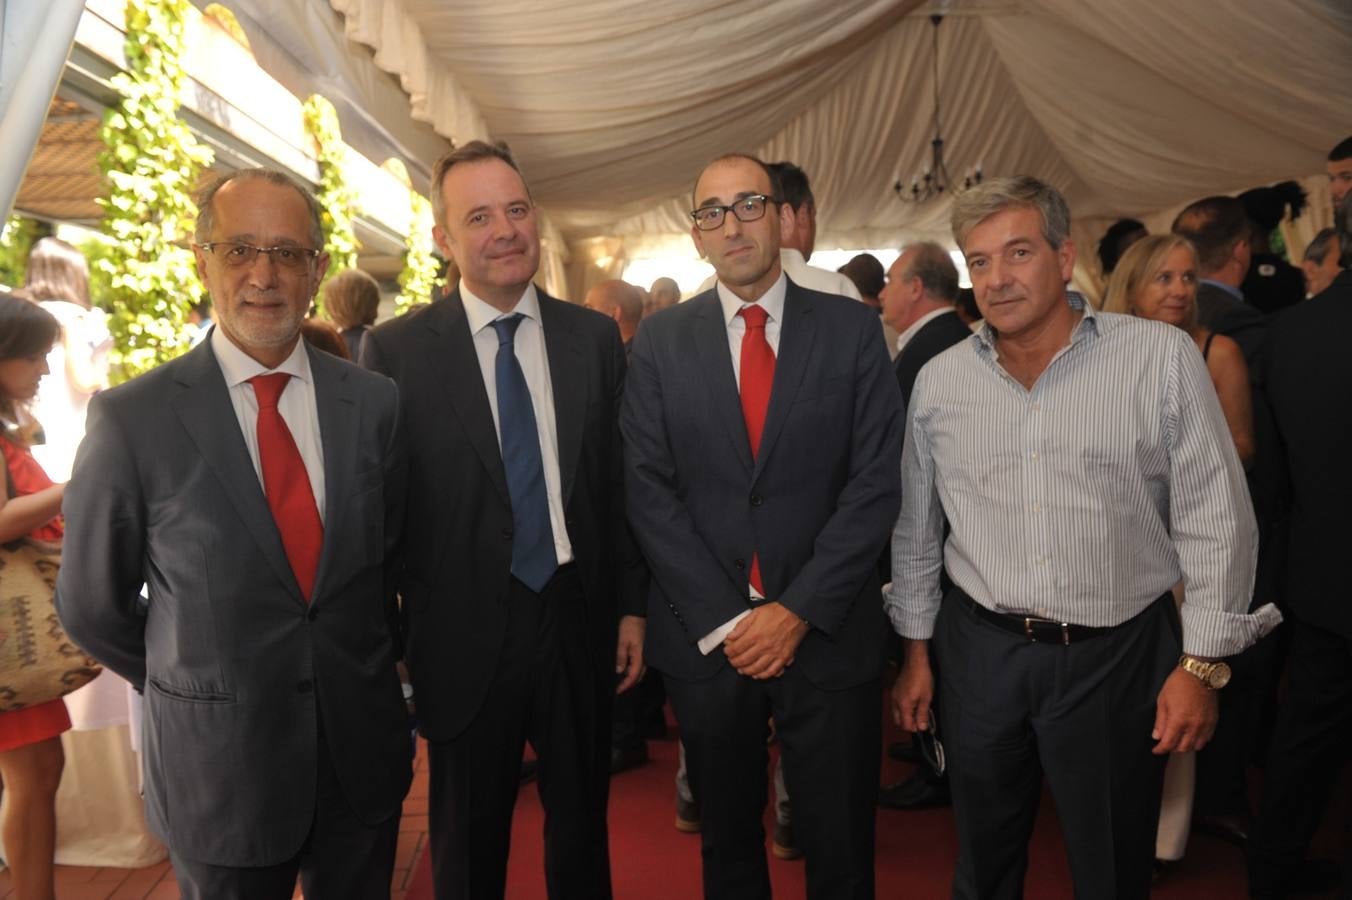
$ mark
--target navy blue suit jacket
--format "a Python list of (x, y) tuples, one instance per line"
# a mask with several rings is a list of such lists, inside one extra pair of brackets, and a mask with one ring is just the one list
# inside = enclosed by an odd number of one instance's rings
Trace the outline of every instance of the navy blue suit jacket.
[(669, 676), (691, 681), (713, 676), (727, 662), (721, 650), (701, 656), (697, 640), (749, 608), (749, 566), (757, 553), (766, 593), (812, 625), (794, 660), (813, 684), (832, 689), (859, 684), (879, 674), (886, 629), (875, 564), (897, 517), (900, 503), (901, 398), (873, 309), (846, 298), (804, 289), (789, 280), (769, 408), (757, 459), (751, 456), (720, 303), (714, 289), (645, 320), (634, 341), (621, 419), (625, 445), (626, 496), (630, 522), (651, 570), (646, 651), (649, 663)]

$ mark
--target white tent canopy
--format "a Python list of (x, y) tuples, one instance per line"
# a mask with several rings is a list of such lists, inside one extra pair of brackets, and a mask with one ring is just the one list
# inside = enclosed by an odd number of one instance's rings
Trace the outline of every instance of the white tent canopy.
[[(930, 5), (914, 0), (736, 0), (584, 0), (560, 5), (514, 0), (483, 4), (420, 0), (329, 0), (345, 16), (347, 36), (374, 49), (376, 64), (397, 75), (412, 98), (412, 114), (455, 143), (487, 136), (510, 141), (553, 221), (570, 237), (683, 233), (690, 181), (704, 160), (733, 148), (793, 160), (808, 170), (823, 211), (824, 241), (858, 246), (894, 242), (898, 233), (945, 233), (945, 210), (900, 204), (889, 188), (898, 175), (907, 180), (927, 161), (931, 131)], [(1348, 133), (1352, 106), (1352, 6), (1341, 0), (1132, 0), (958, 0), (937, 5), (948, 15), (939, 37), (944, 128), (952, 172), (981, 162), (988, 173), (1032, 172), (1062, 189), (1079, 218), (1150, 214), (1202, 196), (1320, 172), (1328, 149)]]

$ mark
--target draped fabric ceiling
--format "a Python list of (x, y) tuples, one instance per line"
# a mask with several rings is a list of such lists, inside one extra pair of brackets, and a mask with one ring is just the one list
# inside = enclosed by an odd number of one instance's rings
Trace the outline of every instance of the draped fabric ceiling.
[(1132, 0), (955, 0), (937, 4), (911, 0), (569, 0), (496, 0), (492, 4), (422, 0), (330, 0), (351, 40), (371, 48), (375, 64), (396, 76), (411, 99), (411, 114), (457, 144), (479, 137), (510, 142), (550, 223), (574, 251), (609, 263), (671, 251), (693, 254), (687, 235), (690, 184), (705, 160), (734, 149), (797, 162), (810, 174), (819, 206), (819, 247), (889, 247), (924, 236), (950, 243), (947, 200), (917, 206), (899, 202), (890, 187), (899, 176), (908, 183), (929, 159), (933, 105), (930, 13), (945, 12), (939, 47), (943, 135), (952, 176), (980, 162), (987, 174), (1031, 173), (1061, 188), (1071, 205), (1084, 260), (1109, 221), (1130, 214), (1165, 229), (1177, 208), (1198, 197), (1296, 177), (1311, 189), (1312, 208), (1294, 232), (1296, 248), (1330, 219), (1323, 167), (1328, 148), (1352, 132), (1352, 5), (1343, 0)]

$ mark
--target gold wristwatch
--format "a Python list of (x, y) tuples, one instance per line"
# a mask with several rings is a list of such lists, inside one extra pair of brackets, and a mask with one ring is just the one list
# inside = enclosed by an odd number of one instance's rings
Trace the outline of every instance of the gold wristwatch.
[(1227, 685), (1231, 677), (1231, 669), (1225, 661), (1208, 661), (1184, 654), (1180, 659), (1179, 665), (1182, 669), (1200, 680), (1205, 687), (1211, 690), (1219, 690)]

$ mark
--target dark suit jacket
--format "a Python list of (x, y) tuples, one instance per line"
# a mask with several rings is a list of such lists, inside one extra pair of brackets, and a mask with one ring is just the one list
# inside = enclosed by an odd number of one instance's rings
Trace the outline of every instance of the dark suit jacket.
[[(346, 798), (360, 819), (373, 823), (397, 814), (411, 778), (410, 743), (398, 679), (393, 584), (386, 566), (402, 520), (405, 464), (395, 385), (327, 354), (309, 349), (324, 456), (326, 508), (322, 557), (309, 605), (300, 594), (209, 340), (186, 355), (94, 398), (64, 504), (68, 524), (56, 600), (61, 619), (73, 640), (144, 693), (145, 803), (149, 825), (173, 851), (191, 859), (227, 867), (276, 864), (298, 853), (314, 816), (318, 719)], [(148, 586), (148, 607), (139, 597), (143, 582)]]
[(623, 413), (629, 517), (652, 575), (645, 653), (650, 664), (669, 675), (690, 681), (710, 677), (727, 663), (721, 650), (703, 657), (695, 644), (701, 638), (748, 608), (749, 564), (757, 553), (766, 594), (812, 624), (794, 662), (814, 684), (827, 689), (857, 685), (878, 676), (886, 633), (875, 564), (897, 516), (900, 503), (901, 401), (874, 311), (855, 301), (798, 287), (789, 280), (770, 403), (757, 459), (752, 460), (719, 299), (713, 289), (644, 321), (635, 339)]
[(1346, 336), (1352, 328), (1352, 271), (1342, 271), (1324, 292), (1281, 313), (1274, 321), (1269, 342), (1266, 389), (1276, 422), (1289, 491), (1286, 601), (1296, 618), (1352, 639), (1352, 603), (1348, 603), (1346, 552), (1352, 541), (1352, 408), (1352, 358), (1346, 350)]
[(972, 336), (972, 330), (953, 312), (945, 312), (931, 320), (921, 327), (904, 346), (894, 362), (894, 369), (901, 391), (904, 406), (908, 406), (917, 375), (924, 365), (944, 350)]
[[(511, 578), (512, 518), (508, 489), (493, 416), (459, 292), (373, 329), (364, 340), (363, 365), (391, 376), (399, 384), (409, 442), (409, 499), (401, 580), (407, 659), (416, 690), (421, 729), (430, 740), (451, 740), (466, 727), (484, 700), (508, 623), (504, 606)], [(615, 323), (601, 314), (538, 293), (554, 399), (566, 527), (585, 594), (590, 648), (599, 676), (612, 683), (621, 593), (629, 596), (624, 612), (642, 613), (638, 589), (625, 586), (642, 571), (625, 526), (617, 417), (625, 370), (624, 352)]]
[(1212, 284), (1203, 283), (1198, 286), (1197, 300), (1199, 323), (1204, 327), (1235, 340), (1239, 345), (1247, 366), (1250, 381), (1255, 457), (1246, 474), (1259, 530), (1259, 551), (1255, 579), (1254, 606), (1269, 602), (1281, 602), (1281, 570), (1284, 564), (1285, 539), (1277, 510), (1282, 501), (1283, 477), (1280, 468), (1275, 425), (1263, 384), (1266, 374), (1266, 348), (1271, 318), (1253, 306), (1241, 301)]
[(1238, 343), (1249, 368), (1251, 381), (1255, 384), (1261, 383), (1263, 370), (1262, 355), (1269, 319), (1262, 311), (1240, 300), (1213, 284), (1202, 283), (1198, 285), (1197, 298), (1198, 319), (1202, 326), (1217, 333), (1230, 337)]

